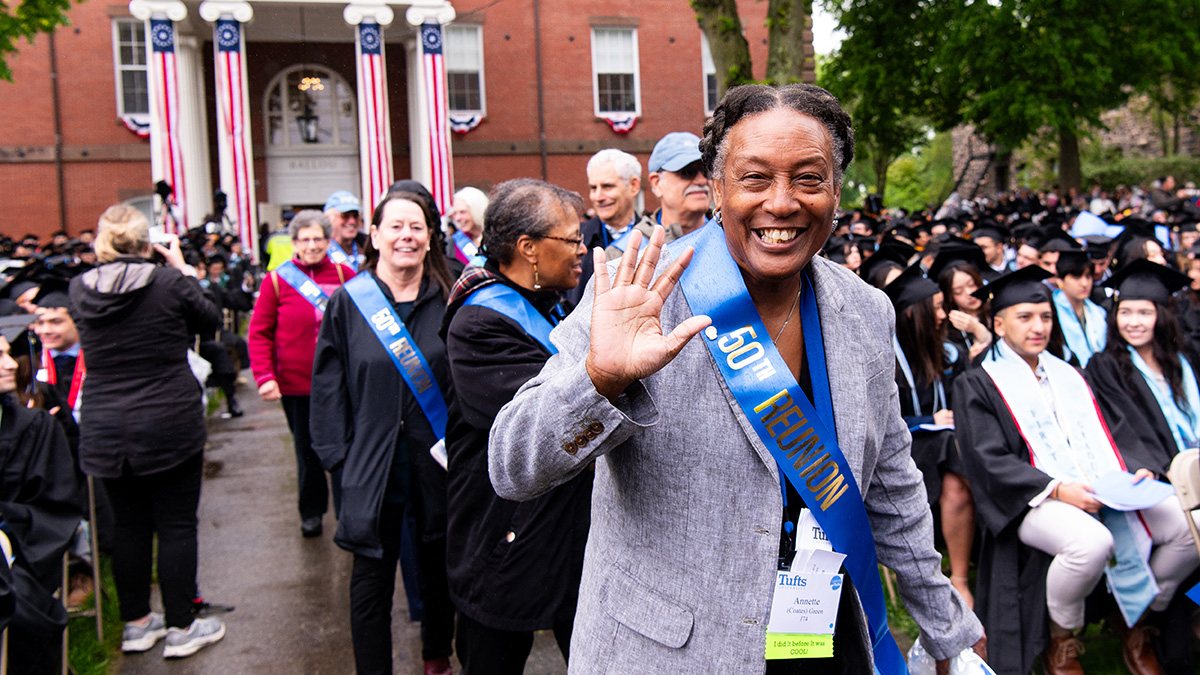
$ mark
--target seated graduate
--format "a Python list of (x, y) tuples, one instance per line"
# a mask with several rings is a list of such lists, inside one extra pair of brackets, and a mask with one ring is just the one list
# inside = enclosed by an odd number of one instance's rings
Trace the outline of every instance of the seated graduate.
[(988, 305), (972, 295), (983, 285), (983, 270), (991, 270), (982, 249), (978, 244), (958, 239), (956, 245), (944, 246), (930, 268), (929, 279), (938, 284), (945, 300), (944, 306), (949, 323), (946, 334), (948, 341), (967, 354), (972, 362), (992, 343), (992, 335), (987, 326), (989, 310)]
[(1185, 342), (1171, 303), (1171, 294), (1189, 283), (1186, 275), (1140, 258), (1123, 267), (1106, 285), (1118, 291), (1114, 312), (1107, 318), (1108, 343), (1104, 351), (1095, 355), (1087, 366), (1086, 376), (1100, 405), (1104, 418), (1113, 424), (1114, 440), (1126, 455), (1137, 449), (1148, 468), (1160, 477), (1165, 476), (1172, 460), (1177, 453), (1200, 445), (1200, 394), (1192, 359), (1185, 355)]
[[(1116, 597), (1133, 628), (1124, 632), (1125, 661), (1135, 673), (1161, 673), (1143, 612), (1164, 610), (1180, 584), (1200, 563), (1182, 511), (1173, 499), (1129, 515), (1102, 508), (1089, 485), (1097, 478), (1116, 470), (1136, 471), (1135, 481), (1153, 474), (1134, 453), (1124, 457), (1118, 450), (1088, 386), (1077, 370), (1047, 352), (1053, 314), (1050, 292), (1042, 282), (1050, 273), (1031, 266), (1004, 276), (979, 291), (981, 298), (990, 301), (994, 311), (993, 329), (999, 338), (978, 367), (957, 379), (953, 405), (959, 441), (985, 533), (976, 590), (977, 610), (991, 639), (1004, 640), (1006, 648), (995, 652), (989, 664), (1001, 675), (1028, 673), (1040, 651), (1046, 675), (1083, 672), (1077, 659), (1082, 647), (1073, 634), (1084, 625), (1085, 600), (1106, 572), (1112, 582), (1118, 568), (1106, 569), (1114, 553), (1133, 570), (1133, 579), (1115, 578), (1120, 588), (1137, 587), (1144, 592), (1136, 598), (1121, 592)], [(1142, 544), (1148, 538), (1154, 546), (1146, 567)]]
[(897, 366), (896, 379), (902, 416), (912, 436), (912, 458), (923, 475), (930, 506), (940, 506), (941, 531), (947, 546), (951, 569), (951, 582), (970, 607), (974, 599), (969, 589), (968, 576), (975, 524), (973, 503), (969, 487), (963, 476), (962, 460), (954, 435), (954, 418), (946, 395), (954, 378), (968, 367), (967, 353), (945, 340), (948, 321), (943, 304), (943, 295), (937, 284), (921, 275), (919, 265), (912, 265), (883, 290), (894, 304), (896, 319), (895, 349)]
[(1067, 346), (1076, 357), (1081, 367), (1085, 367), (1092, 355), (1104, 350), (1108, 328), (1106, 311), (1090, 299), (1093, 290), (1094, 264), (1084, 250), (1061, 251), (1055, 266), (1059, 288), (1053, 292), (1053, 300)]

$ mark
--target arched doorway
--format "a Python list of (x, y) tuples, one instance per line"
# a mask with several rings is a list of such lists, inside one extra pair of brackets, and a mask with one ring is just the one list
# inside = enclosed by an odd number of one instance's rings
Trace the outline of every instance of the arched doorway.
[(356, 101), (355, 90), (337, 73), (323, 66), (299, 64), (287, 68), (276, 75), (267, 87), (263, 103), (265, 130), (268, 198), (271, 203), (291, 206), (321, 204), (335, 190), (347, 190), (357, 195), (360, 189)]

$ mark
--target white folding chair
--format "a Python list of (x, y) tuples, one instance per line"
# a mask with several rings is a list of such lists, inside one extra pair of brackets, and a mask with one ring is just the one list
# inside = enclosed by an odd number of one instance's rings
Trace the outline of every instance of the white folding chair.
[(1168, 477), (1174, 488), (1182, 508), (1187, 515), (1187, 523), (1198, 551), (1200, 553), (1200, 533), (1194, 519), (1194, 511), (1200, 507), (1200, 449), (1190, 449), (1175, 456), (1168, 471)]

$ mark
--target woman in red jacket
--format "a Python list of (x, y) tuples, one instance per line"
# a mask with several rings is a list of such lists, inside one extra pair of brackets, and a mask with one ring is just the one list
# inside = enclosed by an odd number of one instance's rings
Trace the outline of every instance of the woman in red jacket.
[[(333, 291), (356, 274), (351, 268), (331, 262), (327, 254), (332, 226), (325, 214), (315, 210), (299, 211), (288, 225), (295, 256), (269, 274), (262, 285), (250, 324), (248, 339), (252, 371), (261, 396), (268, 401), (281, 400), (294, 441), (297, 458), (299, 504), (302, 536), (315, 537), (321, 534), (323, 516), (327, 509), (329, 491), (321, 464), (312, 447), (309, 425), (309, 401), (315, 345), (326, 305)], [(331, 482), (335, 513), (340, 505), (340, 477), (335, 473)]]

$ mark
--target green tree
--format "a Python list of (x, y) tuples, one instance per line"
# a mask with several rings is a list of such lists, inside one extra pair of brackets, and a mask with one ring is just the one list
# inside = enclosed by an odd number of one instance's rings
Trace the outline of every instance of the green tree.
[(7, 60), (18, 51), (17, 41), (22, 37), (31, 42), (38, 33), (51, 32), (58, 26), (68, 24), (66, 13), (70, 5), (70, 0), (19, 0), (14, 8), (4, 0), (0, 0), (0, 79), (11, 81), (13, 74)]
[[(718, 93), (721, 97), (729, 87), (753, 82), (752, 62), (737, 5), (737, 0), (689, 0), (690, 5), (696, 13), (697, 21), (708, 41), (717, 77)], [(803, 81), (805, 67), (814, 65), (804, 47), (803, 34), (811, 14), (812, 0), (768, 0), (766, 25), (768, 29), (768, 60), (766, 68), (766, 83), (778, 84)]]

